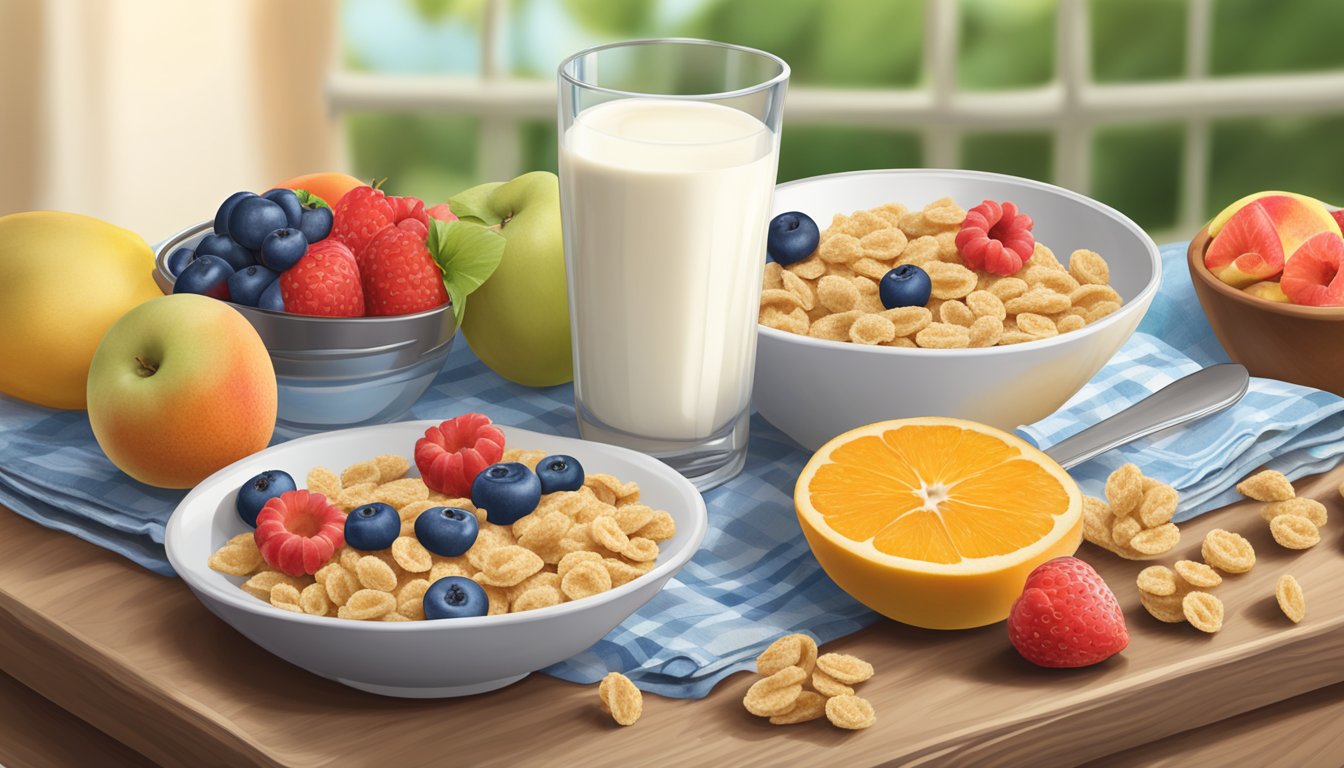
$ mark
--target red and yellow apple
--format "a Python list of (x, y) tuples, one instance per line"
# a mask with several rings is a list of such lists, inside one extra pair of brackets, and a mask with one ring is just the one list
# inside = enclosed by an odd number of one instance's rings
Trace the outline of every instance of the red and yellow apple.
[(138, 481), (164, 488), (190, 488), (217, 470), (266, 447), (274, 430), (277, 405), (277, 386), (273, 366), (262, 340), (244, 317), (226, 303), (195, 294), (176, 294), (151, 300), (127, 312), (107, 332), (97, 347), (90, 366), (87, 389), (88, 413), (95, 439), (113, 464)]
[(1205, 264), (1211, 273), (1227, 284), (1241, 288), (1260, 281), (1270, 280), (1282, 272), (1286, 263), (1304, 242), (1319, 234), (1332, 232), (1335, 237), (1340, 237), (1340, 227), (1325, 206), (1312, 198), (1288, 194), (1269, 194), (1232, 204), (1236, 210), (1229, 216), (1219, 215), (1215, 222), (1224, 221), (1205, 254)]
[(1282, 291), (1292, 303), (1305, 306), (1337, 307), (1344, 306), (1344, 241), (1339, 234), (1321, 233), (1311, 238), (1296, 251), (1285, 267), (1281, 282)]
[(1243, 289), (1245, 293), (1254, 297), (1265, 300), (1278, 303), (1290, 303), (1279, 282), (1271, 281), (1262, 281), (1253, 284)]

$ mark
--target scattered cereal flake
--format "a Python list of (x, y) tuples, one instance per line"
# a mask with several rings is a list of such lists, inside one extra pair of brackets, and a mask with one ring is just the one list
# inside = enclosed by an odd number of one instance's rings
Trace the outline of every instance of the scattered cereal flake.
[(781, 280), (783, 289), (789, 291), (797, 298), (799, 307), (805, 311), (809, 311), (815, 308), (817, 304), (816, 291), (810, 282), (803, 279), (791, 272), (782, 272)]
[(1110, 474), (1105, 485), (1105, 493), (1112, 513), (1119, 517), (1128, 516), (1137, 509), (1143, 498), (1143, 478), (1141, 470), (1135, 464), (1127, 463)]
[(784, 268), (803, 279), (814, 280), (826, 273), (827, 268), (826, 263), (822, 260), (816, 251), (804, 259)]
[(945, 323), (957, 325), (970, 328), (976, 319), (976, 314), (961, 300), (947, 300), (940, 305), (939, 312), (940, 320)]
[(1057, 270), (1065, 270), (1064, 265), (1060, 262), (1051, 249), (1038, 241), (1034, 245), (1033, 252), (1024, 265), (1028, 267), (1037, 266), (1046, 267)]
[(827, 698), (819, 693), (804, 690), (800, 694), (793, 707), (783, 714), (769, 717), (769, 722), (773, 725), (790, 725), (819, 719), (825, 715)]
[(397, 608), (396, 600), (390, 592), (372, 589), (361, 589), (352, 594), (346, 602), (338, 610), (338, 617), (347, 619), (360, 620), (371, 620), (380, 619)]
[(424, 618), (423, 598), (431, 584), (428, 579), (418, 578), (407, 582), (398, 589), (395, 595), (397, 603), (397, 612), (408, 618), (419, 620)]
[(1168, 596), (1173, 595), (1177, 592), (1176, 574), (1169, 568), (1159, 565), (1146, 567), (1137, 576), (1137, 586), (1140, 591), (1154, 596)]
[(411, 537), (400, 536), (391, 544), (391, 554), (397, 565), (411, 573), (425, 573), (431, 570), (433, 562), (430, 552), (415, 538)]
[(1115, 290), (1108, 286), (1089, 284), (1083, 284), (1068, 297), (1072, 306), (1090, 310), (1099, 304), (1106, 303), (1112, 303), (1118, 306), (1121, 302), (1121, 298)]
[(1153, 556), (1163, 554), (1172, 550), (1180, 543), (1180, 533), (1178, 527), (1173, 523), (1166, 523), (1158, 526), (1140, 531), (1130, 538), (1128, 544), (1130, 548), (1143, 555)]
[(377, 455), (373, 460), (379, 474), (379, 482), (388, 483), (401, 478), (409, 471), (409, 462), (405, 457), (394, 454)]
[(485, 555), (482, 565), (482, 582), (495, 586), (506, 587), (514, 586), (542, 569), (545, 565), (541, 557), (527, 548), (516, 545), (508, 545), (490, 550)]
[[(647, 571), (624, 560), (613, 558), (607, 558), (602, 561), (610, 576), (613, 587), (618, 587), (644, 575)], [(584, 553), (588, 555), (597, 553)]]
[(329, 613), (331, 606), (325, 587), (322, 583), (315, 583), (305, 587), (300, 593), (298, 602), (303, 612), (311, 615), (324, 616)]
[(792, 709), (802, 693), (802, 682), (807, 676), (800, 667), (790, 666), (759, 680), (749, 688), (743, 700), (744, 707), (752, 714), (761, 717), (769, 717), (782, 715)]
[(829, 698), (825, 704), (825, 712), (828, 719), (833, 725), (844, 729), (855, 730), (868, 728), (875, 723), (875, 713), (871, 704), (865, 699), (852, 695), (843, 695)]
[(817, 668), (811, 675), (812, 685), (816, 691), (827, 697), (846, 695), (851, 695), (855, 692), (853, 688), (839, 681)]
[(368, 555), (359, 559), (356, 564), (355, 573), (361, 585), (365, 588), (389, 593), (396, 589), (398, 580), (395, 572), (385, 561), (374, 555)]
[(543, 585), (532, 588), (521, 593), (512, 603), (512, 611), (516, 612), (553, 606), (560, 604), (563, 600), (562, 594), (556, 587)]
[(1112, 529), (1112, 540), (1114, 544), (1120, 547), (1128, 547), (1132, 539), (1142, 531), (1142, 526), (1138, 519), (1134, 517), (1122, 517), (1117, 519)]
[(857, 319), (850, 327), (849, 332), (850, 341), (864, 345), (875, 345), (890, 341), (896, 337), (896, 330), (891, 321), (878, 314), (866, 314)]
[(272, 589), (276, 584), (285, 583), (297, 588), (302, 584), (302, 580), (274, 570), (263, 570), (253, 575), (241, 585), (242, 589), (257, 598), (269, 602)]
[[(236, 543), (230, 542), (212, 554), (207, 563), (212, 570), (232, 576), (247, 576), (256, 571), (263, 563), (262, 557), (254, 541), (249, 545), (244, 542)], [(247, 536), (251, 541), (251, 534)]]
[(970, 294), (976, 287), (978, 280), (976, 273), (963, 265), (944, 262), (936, 262), (925, 265), (926, 271), (929, 275), (932, 285), (931, 294), (933, 298), (942, 299), (960, 299)]
[(1176, 573), (1182, 580), (1193, 587), (1206, 589), (1215, 587), (1222, 583), (1222, 576), (1208, 564), (1189, 560), (1179, 560), (1173, 566)]
[(859, 239), (849, 234), (842, 233), (829, 237), (818, 246), (817, 253), (822, 261), (831, 264), (848, 264), (857, 261), (864, 256), (863, 249)]
[(816, 667), (842, 683), (852, 685), (862, 682), (872, 677), (874, 671), (871, 664), (852, 655), (831, 653), (818, 656)]
[(345, 486), (333, 503), (348, 513), (358, 507), (372, 502), (377, 485), (372, 481)]
[(557, 574), (562, 578), (574, 567), (580, 563), (587, 561), (590, 562), (603, 562), (603, 556), (597, 552), (585, 551), (576, 551), (565, 554), (557, 563)]
[(1179, 589), (1175, 594), (1168, 596), (1160, 596), (1143, 592), (1139, 593), (1140, 603), (1150, 615), (1162, 622), (1169, 623), (1183, 623), (1185, 619), (1182, 602), (1184, 595)]
[(999, 297), (989, 290), (976, 290), (967, 296), (965, 301), (967, 306), (977, 318), (991, 317), (1001, 321), (1006, 319), (1007, 313), (1003, 302)]
[(1224, 615), (1224, 608), (1222, 602), (1215, 596), (1207, 592), (1199, 591), (1191, 591), (1182, 598), (1182, 608), (1185, 619), (1193, 626), (1203, 632), (1211, 634), (1218, 632), (1222, 627)]
[(1254, 567), (1256, 559), (1254, 550), (1249, 541), (1239, 534), (1222, 529), (1213, 529), (1206, 534), (1201, 547), (1201, 554), (1207, 564), (1222, 571), (1235, 574), (1246, 573)]
[(618, 672), (610, 672), (600, 682), (598, 690), (603, 711), (610, 714), (615, 722), (622, 726), (632, 726), (642, 715), (643, 703), (641, 691), (626, 677)]
[(1298, 581), (1291, 575), (1284, 574), (1278, 581), (1275, 594), (1279, 606), (1285, 615), (1294, 623), (1300, 623), (1305, 616), (1306, 608), (1304, 593)]
[(1100, 499), (1085, 496), (1083, 500), (1083, 534), (1085, 539), (1092, 543), (1105, 548), (1110, 548), (1115, 545), (1111, 533), (1115, 522), (1114, 516), (1106, 502)]
[(1085, 327), (1086, 323), (1086, 319), (1083, 315), (1073, 314), (1067, 314), (1057, 322), (1057, 329), (1060, 334), (1072, 332)]
[(1261, 511), (1262, 517), (1268, 521), (1272, 521), (1275, 517), (1282, 515), (1298, 515), (1306, 518), (1319, 528), (1325, 525), (1329, 519), (1326, 507), (1319, 501), (1309, 498), (1293, 498), (1288, 500), (1266, 503)]
[(602, 562), (582, 561), (570, 568), (562, 579), (561, 586), (562, 593), (570, 599), (575, 600), (604, 592), (612, 588), (612, 580), (610, 574)]
[(341, 478), (333, 471), (325, 467), (318, 466), (310, 470), (306, 479), (306, 488), (311, 492), (320, 494), (329, 500), (335, 500), (339, 495), (342, 488)]
[(902, 337), (913, 336), (926, 327), (932, 322), (932, 313), (925, 307), (901, 307), (883, 311), (881, 315), (892, 322), (896, 337)]
[(349, 598), (359, 589), (359, 582), (350, 571), (340, 568), (329, 574), (323, 583), (329, 598), (335, 605), (341, 606), (348, 602)]
[(1088, 324), (1095, 322), (1119, 310), (1122, 304), (1116, 302), (1099, 302), (1086, 312), (1085, 319)]
[(346, 468), (341, 474), (341, 483), (345, 487), (369, 483), (377, 485), (380, 481), (381, 473), (375, 461), (371, 460), (354, 464)]
[(969, 346), (973, 348), (984, 348), (994, 346), (1002, 339), (1004, 328), (1003, 322), (999, 319), (992, 316), (980, 316), (970, 326), (968, 330)]
[(1179, 500), (1179, 496), (1174, 488), (1165, 484), (1159, 483), (1144, 491), (1138, 511), (1138, 516), (1143, 525), (1148, 528), (1155, 528), (1171, 522), (1176, 511)]
[(1318, 527), (1308, 518), (1294, 514), (1282, 514), (1273, 518), (1270, 522), (1271, 533), (1276, 543), (1286, 548), (1296, 550), (1308, 549), (1319, 543), (1321, 539)]
[(617, 509), (613, 515), (620, 529), (630, 537), (654, 520), (655, 511), (643, 504), (631, 504)]
[(488, 610), (487, 615), (501, 615), (509, 613), (510, 609), (510, 604), (507, 591), (505, 588), (483, 583), (477, 578), (473, 577), (486, 593), (488, 600)]
[[(783, 274), (793, 274), (791, 273), (785, 273), (782, 267), (779, 263), (771, 261), (766, 263), (763, 274), (762, 286), (763, 290), (770, 289), (781, 289), (785, 287), (783, 280)], [(503, 458), (504, 461), (515, 461), (507, 454)]]
[(1072, 251), (1069, 261), (1069, 273), (1081, 284), (1089, 284), (1105, 286), (1109, 285), (1110, 278), (1109, 267), (1105, 259), (1094, 251), (1083, 249)]
[(1036, 338), (1048, 338), (1058, 335), (1058, 330), (1053, 320), (1049, 317), (1031, 312), (1023, 312), (1016, 315), (1016, 321), (1020, 330)]
[(968, 348), (970, 344), (969, 329), (961, 326), (938, 322), (930, 324), (916, 334), (915, 341), (917, 345), (924, 348), (943, 349), (955, 349)]
[(800, 666), (804, 653), (804, 640), (811, 641), (810, 636), (799, 634), (790, 634), (778, 638), (757, 657), (757, 669), (760, 674), (766, 676), (772, 675), (787, 667)]
[(384, 615), (379, 621), (386, 622), (406, 622), (416, 620), (406, 616), (398, 611), (393, 611)]
[(301, 593), (299, 589), (291, 584), (282, 582), (274, 585), (270, 591), (269, 600), (273, 606), (294, 612), (302, 613), (304, 609), (300, 608)]
[(1045, 315), (1068, 310), (1071, 305), (1070, 296), (1058, 293), (1043, 286), (1031, 287), (1026, 293), (1015, 298), (1004, 301), (1007, 314), (1032, 313)]
[(395, 509), (399, 509), (413, 503), (427, 500), (429, 489), (420, 478), (404, 478), (382, 483), (373, 490), (371, 497), (373, 501), (385, 503), (391, 506)]
[(638, 562), (650, 562), (656, 560), (659, 553), (659, 547), (657, 543), (649, 539), (641, 537), (630, 538), (625, 548), (618, 550), (620, 554), (630, 560)]
[(595, 542), (615, 552), (621, 552), (629, 545), (630, 539), (622, 530), (614, 516), (605, 516), (594, 519), (590, 525), (590, 533)]
[(431, 583), (440, 579), (452, 576), (470, 577), (473, 573), (468, 569), (469, 564), (464, 556), (439, 561), (434, 563), (429, 573), (428, 579)]
[(1245, 479), (1236, 486), (1237, 491), (1242, 495), (1260, 502), (1277, 502), (1295, 498), (1295, 491), (1290, 481), (1280, 472), (1273, 470), (1264, 470)]
[(987, 290), (1003, 302), (1018, 298), (1026, 294), (1030, 287), (1024, 280), (1014, 277), (1005, 277), (994, 282)]
[(540, 549), (558, 544), (574, 525), (573, 519), (560, 511), (553, 511), (539, 517), (535, 513), (524, 518), (537, 518), (524, 535), (518, 535), (519, 544), (535, 551)]

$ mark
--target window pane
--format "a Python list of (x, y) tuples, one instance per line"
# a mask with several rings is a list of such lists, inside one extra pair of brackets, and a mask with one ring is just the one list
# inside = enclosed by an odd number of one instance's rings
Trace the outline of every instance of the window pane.
[(764, 49), (785, 59), (791, 66), (793, 84), (850, 87), (913, 87), (919, 80), (923, 9), (922, 0), (764, 0), (629, 0), (617, 4), (608, 0), (514, 0), (510, 30), (515, 40), (509, 51), (511, 71), (520, 76), (553, 77), (556, 66), (565, 56), (593, 44), (637, 37), (680, 36), (707, 38)]
[(1247, 194), (1263, 190), (1282, 189), (1318, 197), (1334, 205), (1344, 205), (1344, 186), (1341, 182), (1340, 169), (1344, 168), (1344, 144), (1339, 138), (1344, 132), (1344, 117), (1333, 116), (1321, 118), (1238, 119), (1215, 122), (1212, 131), (1209, 195), (1205, 213), (1209, 219), (1228, 204)]
[(960, 49), (958, 55), (958, 82), (963, 89), (1000, 89), (1043, 85), (1053, 78), (1057, 5), (1056, 0), (1018, 0), (1014, 2), (999, 0), (961, 0)]
[(1185, 47), (1187, 35), (1187, 0), (1091, 0), (1092, 67), (1094, 80), (1098, 82), (1130, 82), (1181, 78), (1185, 71)]
[(782, 133), (781, 152), (778, 176), (780, 182), (817, 175), (844, 171), (883, 168), (919, 167), (921, 163), (920, 139), (914, 134), (870, 129), (787, 125)]
[[(438, 0), (344, 0), (340, 17), (344, 65), (352, 70), (382, 72), (478, 74), (481, 69), (480, 18), (482, 3), (455, 3)], [(471, 9), (464, 12), (459, 6)]]
[(477, 120), (467, 117), (371, 113), (348, 115), (346, 120), (354, 175), (364, 179), (387, 178), (383, 188), (391, 194), (412, 194), (432, 205), (476, 183)]
[(1219, 0), (1213, 4), (1212, 73), (1225, 75), (1344, 68), (1344, 3), (1337, 0)]
[(1151, 231), (1172, 228), (1177, 222), (1184, 131), (1181, 125), (1163, 124), (1112, 127), (1098, 130), (1093, 143), (1093, 196), (1126, 214), (1142, 227)]
[(1046, 181), (1050, 181), (1053, 175), (1053, 136), (1047, 133), (1033, 132), (976, 134), (966, 136), (962, 143), (962, 164), (963, 168), (1009, 174)]

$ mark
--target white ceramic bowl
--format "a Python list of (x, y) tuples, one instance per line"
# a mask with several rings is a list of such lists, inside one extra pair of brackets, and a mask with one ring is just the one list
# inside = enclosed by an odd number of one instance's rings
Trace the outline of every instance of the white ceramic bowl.
[(1159, 287), (1161, 264), (1157, 246), (1134, 222), (1115, 210), (1079, 194), (1041, 182), (987, 172), (913, 169), (864, 171), (813, 177), (777, 186), (773, 214), (802, 210), (825, 228), (833, 216), (897, 201), (915, 209), (948, 195), (967, 209), (987, 199), (1016, 202), (1035, 222), (1033, 233), (1065, 262), (1072, 251), (1085, 247), (1101, 254), (1110, 266), (1111, 284), (1126, 301), (1119, 311), (1082, 329), (1044, 340), (984, 349), (941, 350), (867, 346), (809, 338), (759, 325), (753, 400), (763, 417), (810, 451), (850, 429), (886, 419), (927, 416), (948, 416), (974, 420), (1007, 430), (1039, 420), (1054, 411), (1081, 388), (1128, 339), (1148, 309)]
[(409, 456), (416, 441), (435, 420), (348, 429), (296, 439), (259, 452), (213, 474), (190, 492), (171, 516), (164, 544), (174, 569), (210, 611), (261, 647), (310, 672), (365, 691), (392, 696), (427, 698), (469, 695), (502, 687), (587, 649), (651, 598), (696, 552), (708, 526), (703, 498), (687, 480), (657, 460), (623, 448), (504, 427), (507, 445), (573, 455), (591, 472), (608, 473), (640, 485), (642, 502), (669, 512), (677, 522), (677, 535), (664, 542), (655, 569), (631, 582), (596, 596), (547, 608), (501, 616), (395, 623), (363, 622), (302, 615), (274, 608), (239, 589), (242, 579), (219, 574), (206, 567), (207, 557), (231, 537), (247, 530), (234, 509), (236, 490), (249, 478), (266, 469), (283, 469), (301, 482), (313, 465), (341, 468), (386, 452)]

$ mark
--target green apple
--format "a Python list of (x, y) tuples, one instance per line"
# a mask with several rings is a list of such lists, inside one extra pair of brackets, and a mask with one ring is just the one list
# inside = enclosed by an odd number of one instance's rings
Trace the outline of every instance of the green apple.
[(205, 296), (183, 293), (154, 298), (130, 310), (113, 324), (99, 342), (91, 361), (87, 383), (87, 410), (93, 434), (106, 456), (122, 471), (145, 484), (168, 488), (189, 488), (221, 468), (266, 447), (274, 429), (277, 407), (277, 385), (271, 358), (253, 326), (229, 304)]
[(449, 200), (449, 207), (464, 221), (479, 223), (497, 230), (507, 240), (501, 261), (492, 275), (472, 293), (462, 325), (463, 334), (472, 350), (487, 366), (508, 380), (528, 386), (549, 386), (569, 382), (573, 379), (568, 302), (557, 175), (548, 172), (530, 172), (507, 182), (486, 183), (466, 191)]

